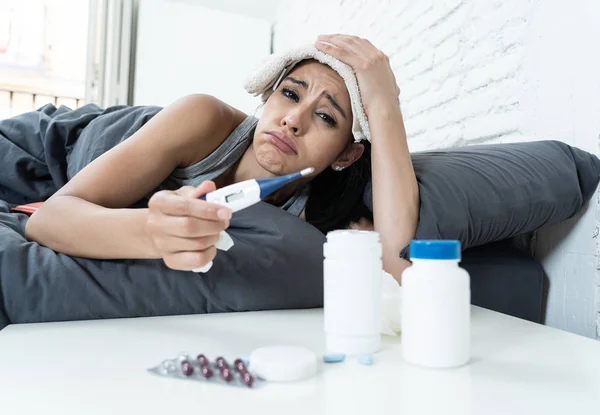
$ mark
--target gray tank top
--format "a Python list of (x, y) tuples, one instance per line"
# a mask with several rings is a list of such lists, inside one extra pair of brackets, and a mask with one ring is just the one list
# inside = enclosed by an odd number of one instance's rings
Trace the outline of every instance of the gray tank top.
[[(192, 165), (181, 168), (176, 168), (157, 190), (174, 190), (185, 185), (194, 186), (198, 186), (204, 181), (209, 180), (213, 180), (222, 174), (235, 163), (239, 160), (251, 144), (258, 120), (256, 117), (249, 116), (237, 126), (231, 134), (225, 139), (223, 143), (210, 154), (202, 160)], [(280, 207), (293, 215), (299, 216), (305, 208), (309, 193), (309, 186), (303, 186)]]

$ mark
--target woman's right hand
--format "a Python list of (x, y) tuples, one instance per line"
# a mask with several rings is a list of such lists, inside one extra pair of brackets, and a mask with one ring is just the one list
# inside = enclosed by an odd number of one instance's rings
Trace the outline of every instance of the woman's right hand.
[(216, 255), (215, 243), (218, 241), (220, 232), (228, 227), (231, 216), (231, 210), (226, 207), (209, 203), (199, 199), (199, 197), (217, 189), (213, 181), (205, 181), (199, 187), (186, 186), (174, 191), (159, 191), (150, 198), (148, 205), (148, 217), (146, 223), (146, 232), (153, 245), (157, 255), (162, 258), (168, 267), (177, 270), (193, 270), (201, 267), (213, 260)]

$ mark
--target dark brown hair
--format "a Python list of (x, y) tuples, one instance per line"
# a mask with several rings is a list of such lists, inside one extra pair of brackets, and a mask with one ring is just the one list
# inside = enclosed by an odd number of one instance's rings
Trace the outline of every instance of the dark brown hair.
[(310, 194), (306, 207), (305, 213), (307, 221), (324, 233), (337, 229), (346, 228), (352, 222), (358, 221), (362, 217), (373, 220), (372, 212), (362, 203), (363, 191), (371, 176), (371, 143), (363, 140), (364, 151), (361, 157), (345, 169), (339, 172), (328, 168), (313, 179), (310, 183)]

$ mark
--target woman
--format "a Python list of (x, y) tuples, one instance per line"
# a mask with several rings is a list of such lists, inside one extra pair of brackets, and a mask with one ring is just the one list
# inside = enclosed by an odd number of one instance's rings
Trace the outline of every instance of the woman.
[[(196, 269), (210, 262), (216, 255), (215, 245), (220, 231), (228, 227), (231, 212), (227, 208), (198, 200), (200, 196), (217, 188), (248, 179), (272, 177), (314, 167), (316, 173), (302, 181), (297, 181), (276, 194), (268, 201), (279, 206), (298, 196), (296, 191), (312, 180), (312, 193), (300, 215), (323, 231), (329, 231), (357, 215), (354, 210), (365, 182), (364, 178), (349, 184), (350, 177), (343, 183), (350, 191), (330, 186), (337, 172), (351, 171), (371, 159), (373, 180), (374, 228), (381, 235), (384, 268), (399, 281), (407, 262), (399, 257), (399, 252), (414, 237), (418, 213), (418, 189), (407, 145), (402, 116), (398, 104), (398, 89), (387, 57), (366, 40), (357, 37), (337, 34), (319, 36), (315, 48), (349, 65), (355, 71), (365, 112), (369, 120), (372, 145), (354, 143), (351, 137), (352, 117), (349, 94), (341, 77), (332, 68), (314, 61), (306, 61), (296, 67), (267, 98), (263, 113), (256, 125), (251, 143), (236, 162), (212, 180), (195, 187), (186, 186), (173, 190), (158, 191), (150, 198), (147, 209), (127, 209), (160, 185), (175, 169), (193, 166), (203, 161), (243, 124), (251, 122), (249, 116), (212, 97), (199, 95), (185, 97), (161, 111), (129, 138), (94, 160), (44, 203), (27, 222), (26, 233), (29, 239), (66, 254), (92, 258), (162, 258), (168, 267), (181, 270)], [(327, 209), (332, 197), (339, 199), (338, 210)], [(335, 99), (326, 99), (325, 90)], [(122, 176), (129, 179), (121, 184)], [(331, 193), (328, 200), (324, 191)]]

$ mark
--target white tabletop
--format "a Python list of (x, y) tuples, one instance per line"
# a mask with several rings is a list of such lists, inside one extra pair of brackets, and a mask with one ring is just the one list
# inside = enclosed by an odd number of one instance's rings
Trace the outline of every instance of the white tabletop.
[(198, 414), (393, 414), (587, 414), (600, 413), (600, 342), (474, 307), (472, 332), (473, 358), (469, 364), (459, 369), (443, 370), (424, 369), (403, 362), (400, 352), (400, 338), (384, 336), (382, 350), (375, 355), (373, 366), (362, 366), (352, 359), (340, 364), (323, 365), (317, 377), (300, 382), (285, 384), (270, 384), (258, 389), (248, 389), (184, 380), (164, 378), (148, 373), (146, 369), (185, 350), (191, 354), (205, 353), (210, 359), (222, 354), (230, 360), (263, 345), (282, 344), (305, 346), (320, 354), (324, 347), (322, 310), (260, 312), (18, 325), (12, 325), (0, 332), (0, 414)]

